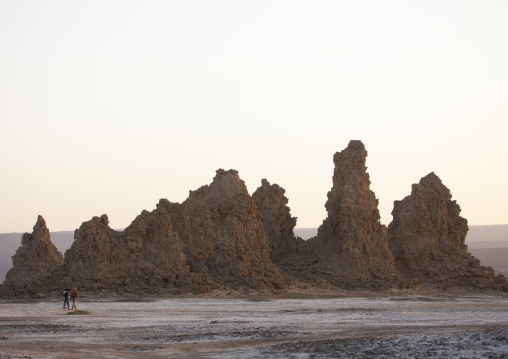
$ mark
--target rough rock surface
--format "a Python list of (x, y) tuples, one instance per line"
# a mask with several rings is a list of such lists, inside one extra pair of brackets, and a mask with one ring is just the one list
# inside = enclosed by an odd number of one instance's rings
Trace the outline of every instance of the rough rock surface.
[(50, 238), (50, 234), (43, 217), (39, 215), (33, 230), (32, 234), (26, 233), (22, 236), (21, 246), (12, 257), (13, 264), (13, 268), (8, 271), (2, 290), (7, 292), (14, 291), (25, 293), (30, 292), (31, 288), (39, 285), (52, 269), (63, 263), (64, 259), (62, 255), (53, 244)]
[(272, 262), (269, 257), (268, 240), (262, 224), (260, 212), (249, 194), (245, 185), (234, 170), (226, 171), (219, 169), (212, 183), (208, 186), (204, 186), (190, 193), (189, 198), (181, 204), (180, 213), (180, 221), (174, 223), (175, 228), (184, 243), (184, 251), (192, 273), (201, 273), (200, 277), (205, 279), (210, 278), (211, 282), (220, 283), (235, 289), (245, 287), (257, 289), (281, 289), (289, 282), (289, 278), (282, 273)]
[(295, 236), (294, 231), (294, 227), (296, 226), (297, 218), (291, 216), (290, 209), (287, 205), (288, 201), (283, 188), (276, 184), (271, 185), (266, 179), (262, 179), (262, 185), (253, 193), (252, 197), (262, 215), (262, 223), (268, 237), (270, 257), (273, 262), (278, 265), (284, 267), (288, 266), (292, 267), (297, 266), (303, 261), (307, 263), (312, 255), (311, 249), (307, 242), (300, 238)]
[(58, 283), (59, 286), (78, 286), (85, 290), (98, 291), (104, 290), (124, 292), (159, 292), (163, 287), (177, 286), (177, 278), (185, 274), (185, 258), (183, 254), (181, 242), (172, 230), (170, 221), (173, 208), (178, 206), (162, 199), (153, 212), (143, 211), (124, 232), (118, 232), (110, 228), (107, 214), (83, 223), (73, 236), (75, 240), (70, 249), (66, 251), (64, 264), (55, 270), (53, 283)]
[(421, 179), (419, 184), (413, 184), (411, 194), (400, 201), (395, 201), (392, 213), (393, 219), (388, 228), (388, 233), (390, 248), (394, 256), (396, 266), (403, 276), (416, 283), (439, 285), (445, 288), (458, 287), (467, 287), (500, 289), (507, 284), (504, 276), (495, 277), (494, 271), (489, 267), (481, 266), (479, 260), (468, 253), (465, 240), (468, 229), (467, 219), (460, 217), (460, 206), (452, 198), (450, 191), (433, 172)]
[(394, 260), (388, 246), (386, 227), (380, 223), (380, 217), (378, 209), (378, 201), (370, 187), (370, 179), (365, 167), (367, 152), (362, 142), (353, 140), (349, 144), (347, 148), (335, 154), (333, 160), (335, 164), (332, 189), (328, 193), (328, 199), (325, 205), (328, 215), (319, 228), (317, 236), (309, 240), (319, 258), (319, 262), (315, 266), (315, 271), (319, 272), (331, 283), (340, 287), (348, 287), (387, 288), (392, 286), (401, 279), (394, 265)]
[(77, 286), (88, 292), (129, 293), (201, 293), (216, 289), (278, 291), (295, 281), (304, 288), (308, 284), (323, 288), (335, 287), (349, 289), (387, 289), (395, 286), (429, 284), (444, 287), (467, 287), (508, 290), (505, 276), (494, 277), (492, 268), (480, 266), (479, 261), (469, 254), (464, 243), (468, 228), (466, 220), (460, 217), (460, 208), (451, 198), (450, 192), (433, 173), (414, 185), (410, 196), (396, 202), (392, 214), (394, 218), (388, 229), (380, 223), (378, 201), (370, 188), (370, 181), (366, 166), (367, 151), (361, 141), (351, 141), (346, 149), (334, 155), (333, 183), (325, 205), (328, 215), (319, 228), (317, 236), (305, 241), (293, 234), (297, 219), (291, 215), (284, 189), (265, 180), (251, 197), (236, 171), (219, 169), (211, 184), (190, 192), (188, 199), (179, 205), (162, 198), (153, 212), (144, 211), (122, 232), (110, 229), (108, 216), (95, 217), (81, 225), (74, 235), (75, 241), (63, 258), (52, 243), (43, 218), (39, 217), (32, 234), (23, 235), (21, 246), (13, 257), (13, 266), (0, 290), (0, 295), (48, 293), (59, 293), (63, 288)]
[[(128, 260), (136, 266), (131, 266), (129, 274), (125, 280), (127, 291), (159, 291), (168, 287), (185, 289), (185, 280), (189, 271), (183, 251), (183, 244), (172, 224), (179, 208), (178, 204), (170, 202), (166, 199), (161, 199), (153, 212), (143, 211), (124, 231)], [(132, 278), (143, 278), (142, 282), (134, 280)]]
[[(236, 171), (218, 170), (212, 184), (190, 192), (189, 198), (181, 204), (172, 203), (162, 198), (153, 212), (143, 211), (122, 233), (111, 229), (107, 215), (92, 218), (75, 231), (73, 244), (65, 254), (65, 261), (54, 266), (43, 282), (28, 287), (27, 293), (57, 291), (64, 287), (78, 286), (84, 290), (97, 292), (106, 291), (112, 292), (149, 293), (168, 291), (177, 293), (190, 292), (205, 292), (215, 289), (243, 289), (274, 290), (281, 289), (291, 281), (269, 258), (267, 237), (262, 224), (260, 213)], [(13, 274), (20, 269), (15, 261)], [(11, 288), (6, 292), (20, 292)], [(21, 273), (19, 279), (26, 278)]]

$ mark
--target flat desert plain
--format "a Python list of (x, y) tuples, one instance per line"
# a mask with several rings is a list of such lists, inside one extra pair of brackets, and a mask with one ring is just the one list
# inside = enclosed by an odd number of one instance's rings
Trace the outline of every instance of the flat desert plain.
[(61, 307), (60, 298), (32, 301), (0, 300), (0, 358), (285, 358), (508, 358), (508, 295), (504, 293), (431, 292), (399, 291), (380, 293), (341, 292), (293, 295), (284, 297), (256, 296), (231, 296), (226, 293), (212, 293), (205, 296), (153, 298), (101, 297), (87, 298), (86, 293), (82, 293), (78, 309), (90, 311), (90, 315), (69, 315)]

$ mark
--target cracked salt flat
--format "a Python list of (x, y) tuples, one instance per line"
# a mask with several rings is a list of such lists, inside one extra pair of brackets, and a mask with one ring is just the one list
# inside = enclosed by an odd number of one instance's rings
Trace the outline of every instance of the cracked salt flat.
[(91, 316), (65, 316), (59, 301), (26, 303), (0, 301), (0, 336), (9, 338), (0, 342), (0, 358), (27, 353), (36, 357), (68, 357), (69, 353), (90, 358), (126, 358), (142, 356), (146, 358), (166, 357), (172, 355), (180, 357), (227, 358), (276, 357), (285, 358), (340, 358), (358, 356), (378, 358), (399, 357), (457, 357), (488, 357), (499, 358), (508, 357), (507, 329), (508, 325), (508, 299), (503, 295), (493, 296), (475, 295), (459, 297), (453, 296), (408, 296), (388, 297), (380, 295), (373, 298), (285, 299), (274, 298), (263, 301), (221, 298), (176, 298), (138, 302), (106, 300), (81, 302), (80, 309), (91, 311)]

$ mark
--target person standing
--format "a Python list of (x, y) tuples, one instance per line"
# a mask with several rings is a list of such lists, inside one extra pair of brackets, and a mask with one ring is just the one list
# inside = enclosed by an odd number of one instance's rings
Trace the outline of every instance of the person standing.
[(63, 299), (63, 307), (64, 311), (65, 309), (66, 304), (69, 311), (70, 310), (69, 303), (69, 295), (67, 287), (62, 293)]
[(77, 310), (76, 300), (79, 299), (78, 292), (77, 293), (77, 288), (74, 288), (71, 292), (70, 297), (72, 301), (73, 305), (72, 306), (72, 310)]

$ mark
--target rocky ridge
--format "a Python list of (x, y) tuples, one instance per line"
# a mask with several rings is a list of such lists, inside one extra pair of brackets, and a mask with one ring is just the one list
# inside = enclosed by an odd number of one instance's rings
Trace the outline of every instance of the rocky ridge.
[[(212, 183), (190, 192), (188, 199), (179, 205), (162, 198), (153, 212), (143, 211), (122, 233), (111, 229), (107, 215), (95, 217), (81, 225), (74, 235), (74, 243), (65, 254), (65, 261), (45, 270), (45, 280), (28, 286), (27, 294), (59, 289), (66, 286), (76, 286), (92, 292), (108, 291), (124, 293), (155, 293), (165, 291), (177, 293), (203, 293), (214, 289), (257, 290), (279, 290), (291, 282), (290, 278), (279, 269), (269, 258), (268, 239), (261, 222), (261, 214), (235, 170), (226, 171), (219, 169)], [(3, 285), (0, 293), (19, 293), (19, 289)]]
[(284, 189), (263, 179), (259, 188), (250, 196), (244, 183), (236, 171), (219, 169), (211, 184), (190, 192), (187, 200), (180, 204), (161, 199), (153, 211), (143, 211), (123, 232), (110, 229), (107, 215), (92, 218), (75, 231), (73, 244), (63, 257), (52, 244), (44, 220), (39, 216), (32, 235), (24, 234), (20, 248), (13, 258), (14, 267), (0, 287), (0, 295), (30, 294), (59, 291), (65, 287), (77, 286), (86, 291), (100, 293), (104, 291), (141, 294), (167, 292), (174, 293), (204, 293), (212, 290), (267, 291), (279, 293), (293, 283), (305, 287), (381, 290), (396, 287), (403, 288), (427, 285), (443, 288), (453, 287), (508, 290), (505, 276), (494, 277), (492, 268), (480, 266), (479, 261), (468, 253), (464, 243), (468, 222), (459, 216), (460, 208), (451, 198), (450, 192), (433, 173), (425, 177), (404, 200), (395, 202), (393, 214), (394, 218), (388, 229), (380, 223), (377, 199), (371, 189), (366, 164), (367, 151), (361, 141), (351, 141), (346, 149), (335, 154), (332, 186), (325, 205), (328, 215), (319, 228), (317, 236), (306, 241), (293, 234), (297, 219), (291, 215)]

